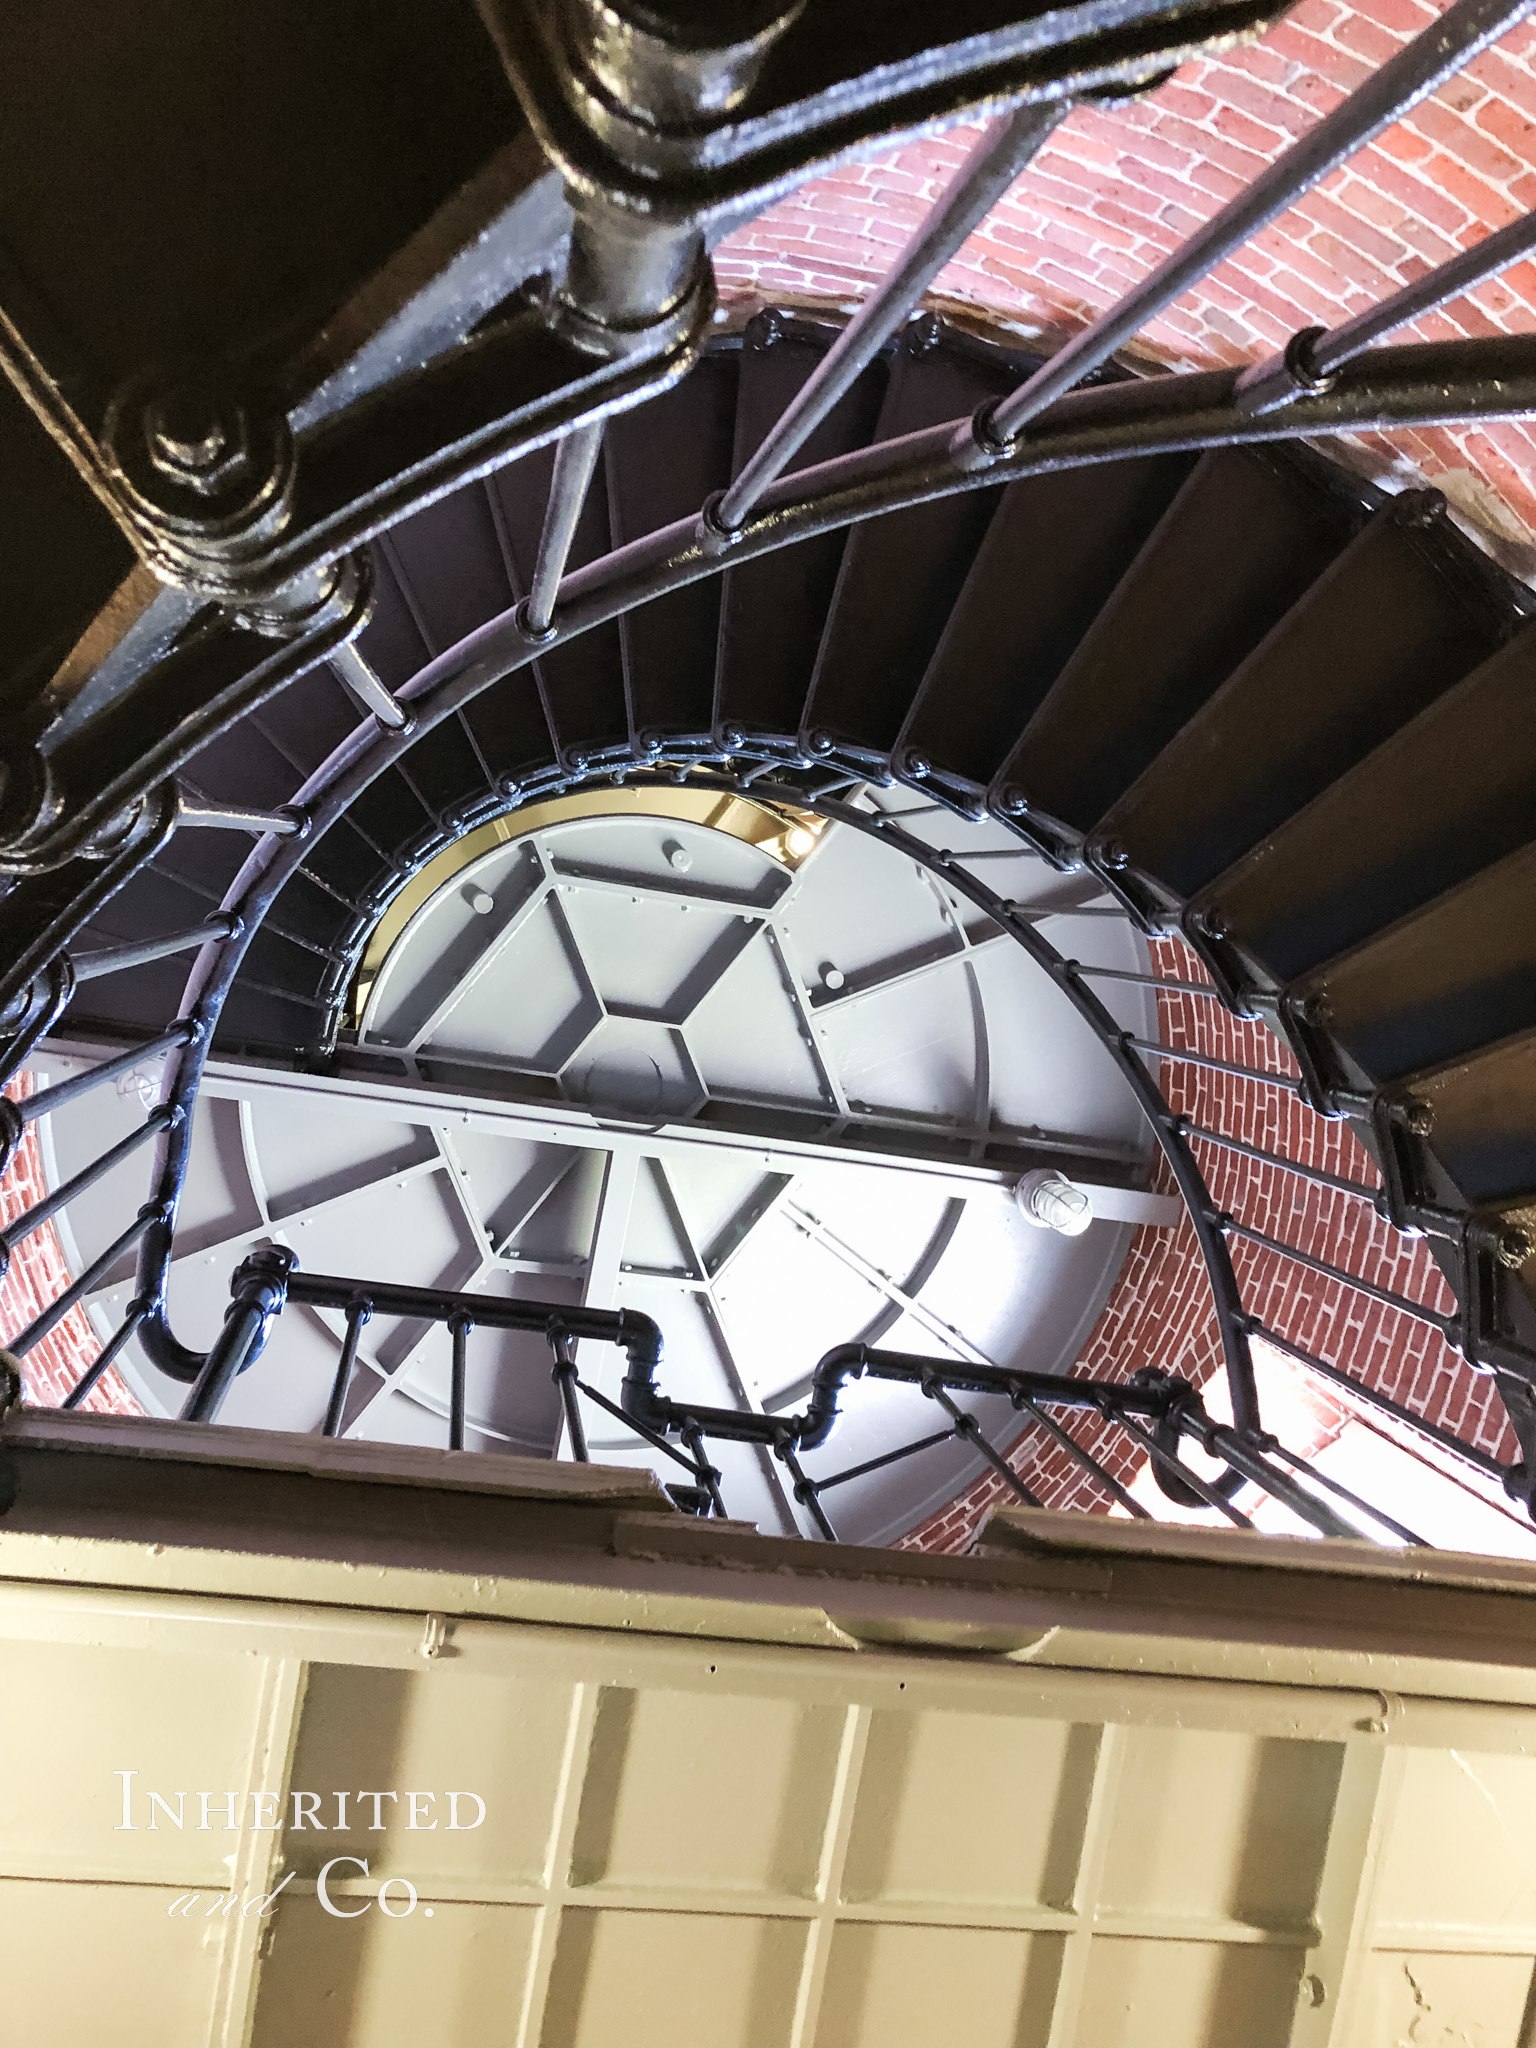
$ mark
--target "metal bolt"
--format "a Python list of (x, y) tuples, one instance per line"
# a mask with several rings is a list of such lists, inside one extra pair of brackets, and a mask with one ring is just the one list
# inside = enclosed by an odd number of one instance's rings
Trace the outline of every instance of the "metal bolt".
[(1334, 1014), (1331, 998), (1324, 992), (1319, 992), (1307, 997), (1300, 1006), (1300, 1014), (1307, 1024), (1320, 1027), (1326, 1026), (1332, 1022)]
[(492, 914), (495, 908), (495, 899), (488, 891), (475, 885), (469, 885), (465, 891), (465, 898), (470, 908), (477, 914), (484, 916)]
[(1437, 489), (1415, 489), (1402, 492), (1395, 501), (1393, 511), (1398, 523), (1409, 528), (1428, 528), (1446, 512), (1446, 498)]
[(836, 992), (844, 987), (846, 978), (843, 972), (831, 963), (822, 963), (820, 971), (823, 984), (827, 989)]
[(176, 483), (204, 495), (211, 495), (223, 487), (245, 462), (248, 453), (245, 415), (238, 406), (221, 405), (210, 394), (194, 389), (165, 394), (149, 402), (144, 413), (145, 440), (153, 468)]
[(662, 850), (669, 866), (676, 872), (686, 873), (691, 870), (693, 863), (692, 856), (683, 845), (675, 840), (670, 839), (664, 842)]
[(1006, 786), (1001, 793), (998, 807), (1006, 814), (1012, 816), (1024, 815), (1029, 808), (1027, 797), (1023, 791), (1013, 786)]
[(812, 733), (809, 737), (809, 746), (812, 753), (818, 755), (823, 755), (832, 751), (834, 744), (833, 736), (825, 731), (819, 730)]
[(1411, 1135), (1422, 1138), (1428, 1137), (1434, 1128), (1434, 1109), (1429, 1103), (1413, 1102), (1406, 1106), (1403, 1122)]
[(1105, 843), (1101, 850), (1101, 861), (1104, 868), (1110, 871), (1122, 871), (1130, 866), (1130, 857), (1127, 849), (1120, 841), (1112, 840)]
[(910, 751), (906, 756), (905, 764), (907, 773), (915, 778), (922, 778), (929, 774), (931, 765), (926, 756), (917, 751)]
[(1523, 1231), (1516, 1229), (1501, 1232), (1497, 1252), (1500, 1263), (1511, 1270), (1519, 1270), (1531, 1256), (1534, 1249), (1531, 1238)]

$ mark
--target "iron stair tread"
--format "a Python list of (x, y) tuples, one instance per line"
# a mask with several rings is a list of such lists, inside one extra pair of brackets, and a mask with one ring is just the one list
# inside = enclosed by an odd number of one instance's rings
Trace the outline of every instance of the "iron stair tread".
[(70, 1032), (99, 1033), (110, 1038), (118, 1034), (155, 1036), (165, 1029), (167, 1020), (179, 1014), (191, 956), (149, 963), (124, 974), (110, 976), (85, 984), (70, 1007), (69, 1018)]
[[(617, 621), (610, 621), (545, 652), (531, 667), (550, 738), (545, 752), (564, 762), (613, 750), (627, 753), (629, 734), (622, 651)], [(497, 473), (489, 480), (510, 580), (518, 599), (527, 595), (532, 580), (553, 471), (554, 450), (545, 447)], [(611, 551), (603, 456), (600, 452), (594, 477), (577, 522), (569, 559), (570, 569), (579, 568)]]
[[(1196, 466), (1047, 695), (993, 782), (989, 801), (1003, 808), (1020, 795), (1030, 806), (1084, 838), (1175, 735), (1348, 544), (1361, 515), (1338, 495), (1325, 494), (1295, 464), (1260, 451), (1241, 449), (1209, 452)], [(1179, 620), (1182, 630), (1169, 634), (1168, 620)]]
[[(737, 408), (738, 350), (714, 349), (705, 354), (685, 379), (647, 404), (616, 415), (606, 429), (606, 476), (613, 543), (618, 547), (690, 514), (730, 480)], [(625, 612), (618, 621), (631, 737), (639, 745), (668, 735), (707, 743), (712, 729), (721, 596), (718, 577), (707, 577)]]
[(1530, 625), (1286, 821), (1195, 897), (1191, 906), (1198, 919), (1218, 919), (1236, 943), (1280, 982), (1291, 982), (1536, 838), (1536, 625)]
[[(450, 494), (385, 536), (377, 557), (374, 610), (358, 648), (389, 688), (398, 691), (431, 659), (513, 605), (519, 596), (499, 503), (489, 482), (481, 481)], [(435, 775), (439, 807), (451, 812), (473, 793), (547, 763), (551, 740), (535, 678), (524, 670), (459, 713), (456, 723), (475, 765), (463, 764), (463, 788), (452, 789), (446, 759)]]
[(1326, 1012), (1328, 1031), (1375, 1081), (1397, 1081), (1472, 1053), (1536, 1024), (1536, 925), (1529, 908), (1536, 895), (1536, 843), (1528, 844), (1441, 894), (1356, 947), (1299, 978), (1290, 993)]
[(1101, 821), (1099, 835), (1124, 847), (1131, 867), (1147, 873), (1175, 897), (1187, 899), (1492, 654), (1502, 635), (1474, 603), (1420, 519), (1444, 527), (1437, 494), (1409, 493), (1385, 506), (1196, 712)]
[(515, 602), (495, 518), (487, 491), (478, 482), (455, 490), (390, 530), (374, 545), (393, 571), (392, 580), (407, 608), (420, 652), (405, 677)]
[(1429, 1141), (1435, 1156), (1469, 1206), (1505, 1209), (1536, 1206), (1536, 1063), (1536, 1030), (1534, 1026), (1414, 1077), (1413, 1096), (1432, 1111)]
[(1003, 494), (896, 743), (898, 756), (919, 755), (941, 773), (983, 792), (1193, 468), (1196, 457), (1175, 454), (1065, 470), (1012, 484)]
[[(729, 728), (794, 745), (848, 535), (837, 529), (723, 572), (714, 713), (717, 739)], [(821, 361), (837, 329), (771, 312), (755, 315), (743, 331), (732, 467), (733, 476), (739, 472)], [(853, 452), (873, 440), (888, 379), (887, 363), (877, 359), (808, 439), (785, 473)]]
[[(802, 740), (812, 751), (827, 752), (828, 742), (886, 754), (896, 740), (1001, 496), (1000, 489), (979, 489), (866, 520), (854, 528), (846, 544), (802, 719)], [(979, 404), (1014, 387), (1018, 365), (1000, 351), (985, 355), (956, 347), (940, 348), (943, 324), (927, 315), (908, 326), (897, 349), (876, 438), (896, 437), (973, 413)]]

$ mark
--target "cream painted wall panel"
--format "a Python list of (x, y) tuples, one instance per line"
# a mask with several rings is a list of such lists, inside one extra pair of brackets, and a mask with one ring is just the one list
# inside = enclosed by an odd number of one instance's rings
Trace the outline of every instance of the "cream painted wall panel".
[(1532, 2036), (1527, 2026), (1532, 1990), (1532, 1965), (1529, 1957), (1381, 1953), (1372, 1958), (1371, 1992), (1362, 2036), (1351, 2048), (1459, 2048), (1526, 2048)]
[(805, 1927), (796, 1921), (702, 1915), (566, 1911), (562, 1922), (539, 2048), (784, 2048), (789, 2039), (805, 1945)]
[(957, 1901), (1070, 1907), (1098, 1744), (1098, 1728), (1044, 1720), (1031, 1722), (974, 1715), (878, 1713), (873, 1717), (843, 1885), (846, 1900)]
[(1325, 1853), (1342, 1755), (1340, 1746), (1190, 1730), (1141, 1728), (1130, 1730), (1101, 1895), (1105, 1909), (1239, 1921), (1265, 1928), (1304, 1928), (1312, 1912)]
[[(392, 1920), (371, 1904), (355, 1919), (334, 1919), (310, 1896), (283, 1902), (271, 1955), (264, 1964), (251, 2048), (439, 2048), (497, 2048), (513, 2039), (526, 1985), (538, 1910), (530, 1907), (436, 1903), (429, 1919), (423, 1906)], [(334, 1902), (344, 1910), (354, 1911), (365, 1902), (338, 1891)], [(390, 1901), (397, 1911), (407, 1902), (398, 1889)]]
[(1282, 2048), (1290, 2041), (1302, 1960), (1301, 1950), (1260, 1946), (1223, 1946), (1190, 1941), (1099, 1939), (1092, 1944), (1074, 2048)]
[[(1376, 1901), (1379, 1921), (1414, 1926), (1442, 1923), (1487, 1929), (1536, 1927), (1536, 1758), (1460, 1750), (1410, 1750)], [(1536, 1744), (1536, 1716), (1532, 1717), (1531, 1737)]]
[[(114, 1650), (65, 1644), (7, 1642), (0, 1649), (0, 1729), (26, 1729), (26, 1768), (0, 1771), (0, 1871), (148, 1879), (191, 1885), (226, 1883), (237, 1833), (223, 1833), (224, 1814), (213, 1805), (211, 1832), (199, 1832), (199, 1792), (244, 1794), (250, 1774), (260, 1673), (256, 1660)], [(132, 1812), (137, 1831), (120, 1831), (123, 1787), (117, 1769), (136, 1771)], [(149, 1792), (159, 1792), (185, 1819), (180, 1831), (158, 1808), (150, 1827)], [(177, 1792), (192, 1793), (178, 1808)]]
[(175, 1889), (144, 1885), (0, 1881), (0, 1977), (0, 2041), (4, 2048), (206, 2048), (222, 1932), (218, 1926), (168, 1917)]
[(1042, 2048), (1048, 2038), (1064, 1948), (1060, 1937), (988, 1930), (844, 1924), (835, 1933), (823, 1994), (815, 2048), (984, 2048)]
[(562, 1760), (577, 1696), (575, 1686), (464, 1676), (445, 1663), (416, 1674), (322, 1665), (312, 1668), (292, 1773), (292, 1787), (322, 1793), (320, 1819), (335, 1819), (335, 1789), (477, 1793), (486, 1803), (487, 1821), (483, 1827), (449, 1831), (441, 1798), (431, 1812), (440, 1826), (410, 1830), (404, 1799), (378, 1808), (388, 1823), (381, 1833), (370, 1829), (371, 1809), (351, 1800), (346, 1831), (289, 1830), (283, 1849), (291, 1867), (311, 1876), (330, 1855), (368, 1856), (374, 1875), (403, 1871), (419, 1883), (434, 1877), (535, 1884), (546, 1880)]
[(708, 1894), (731, 1891), (808, 1897), (814, 1888), (843, 1719), (841, 1712), (772, 1698), (622, 1690), (605, 1690), (598, 1711), (572, 1858), (571, 1883), (667, 1886)]

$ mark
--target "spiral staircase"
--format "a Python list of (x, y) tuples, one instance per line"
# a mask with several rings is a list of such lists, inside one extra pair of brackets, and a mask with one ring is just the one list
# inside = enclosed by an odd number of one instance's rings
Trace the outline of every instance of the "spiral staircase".
[[(51, 1183), (0, 1231), (6, 1258), (48, 1229), (68, 1275), (0, 1359), (0, 1542), (34, 1588), (62, 1543), (124, 1655), (156, 1599), (272, 1603), (252, 1779), (280, 1799), (350, 1710), (304, 1674), (490, 1657), (494, 1628), (592, 1639), (587, 1664), (538, 1666), (564, 1736), (539, 1874), (442, 1880), (534, 1916), (520, 2039), (605, 2044), (624, 2035), (621, 1976), (575, 1894), (612, 1882), (611, 1916), (705, 1912), (687, 1877), (618, 1851), (656, 1713), (655, 1778), (761, 1741), (826, 1853), (720, 1883), (822, 1915), (794, 1967), (756, 1958), (787, 2041), (875, 2025), (838, 1916), (972, 1933), (991, 1922), (957, 1869), (940, 1907), (882, 1891), (857, 1789), (867, 1748), (916, 1801), (924, 1720), (1018, 1714), (1012, 1661), (1034, 1660), (1065, 1735), (1056, 1806), (1082, 1826), (1006, 1925), (1057, 1959), (1012, 1992), (1014, 2039), (1109, 2041), (1113, 2015), (1173, 2010), (1173, 2040), (1370, 2041), (1360, 1986), (1397, 1925), (1369, 1886), (1406, 1783), (1392, 1745), (1455, 1747), (1448, 1700), (1497, 1748), (1529, 1662), (1520, 1574), (1432, 1553), (1393, 1497), (1365, 1499), (1277, 1434), (1253, 1364), (1258, 1339), (1491, 1492), (1536, 1513), (1536, 980), (1527, 912), (1536, 816), (1535, 602), (1422, 487), (1386, 493), (1328, 456), (1330, 435), (1536, 413), (1536, 340), (1380, 345), (1396, 328), (1527, 252), (1521, 220), (1352, 321), (1245, 370), (1149, 375), (1125, 346), (1178, 293), (1523, 17), (1523, 6), (1457, 0), (1109, 312), (1052, 354), (921, 302), (927, 286), (1074, 104), (1152, 93), (1186, 57), (1263, 27), (1260, 6), (1080, 8), (1016, 21), (981, 3), (936, 29), (924, 10), (519, 4), (210, 27), (170, 2), (71, 53), (43, 10), (0, 31), (31, 150), (2, 173), (0, 973), (6, 1162), (46, 1131)], [(487, 1207), (464, 1149), (382, 1151), (369, 1171), (403, 1196), (328, 1274), (286, 1240), (338, 1191), (320, 1171), (302, 1218), (260, 1187), (259, 1102), (283, 1100), (291, 1148), (321, 1099), (631, 1159), (712, 1146), (764, 1175), (704, 1232), (658, 1171), (676, 1262), (646, 1262), (593, 1221), (577, 1259), (523, 1235), (566, 1172)], [(1124, 1743), (1105, 1689), (1052, 1693), (1077, 1671), (1136, 1676), (1136, 1714), (1211, 1737), (1192, 1778), (1253, 1829), (1294, 1764), (1306, 1868), (1283, 1903), (1189, 1890), (1210, 1981), (1093, 1977), (1116, 1942), (1184, 1941), (1153, 1899), (1114, 1892), (1119, 1820), (1167, 1763)], [(707, 247), (797, 182), (887, 140), (987, 114), (987, 137), (858, 311), (715, 306)], [(825, 1042), (863, 970), (782, 930), (838, 846), (867, 855), (837, 946), (888, 913), (900, 935), (870, 986), (933, 980), (975, 1026), (967, 1108), (854, 1097)], [(1500, 1451), (1267, 1326), (1232, 1257), (1242, 1243), (1427, 1326), (1508, 1417)], [(770, 1370), (708, 1379), (645, 1287), (680, 1287), (719, 1329), (724, 1268), (775, 1208), (882, 1292)], [(1131, 1241), (1175, 1204), (1208, 1285), (1215, 1374), (1078, 1364)], [(1218, 1206), (1208, 1146), (1360, 1204), (1439, 1267), (1449, 1310)], [(1276, 1089), (1355, 1136), (1377, 1177), (1340, 1173), (1174, 1107), (1182, 1068)], [(774, 969), (719, 1039), (765, 1040), (781, 1004), (800, 1086), (720, 1081), (695, 1012), (751, 950)], [(177, 1292), (221, 1213), (216, 1107), (235, 1100), (257, 1217), (218, 1237), (221, 1322), (194, 1329)], [(1072, 1120), (1003, 1115), (993, 1071), (1023, 1017), (1058, 1034), (1047, 1085), (1065, 1097), (1080, 1055), (1103, 1081)], [(986, 1269), (983, 1193), (1029, 1224), (1099, 1221), (1090, 1256), (1050, 1242), (1012, 1293)], [(862, 1226), (912, 1224), (904, 1267), (784, 1194), (827, 1162), (870, 1175)], [(223, 1947), (213, 2039), (280, 2038), (254, 1934)], [(416, 1273), (408, 1188), (436, 1175), (477, 1240), (466, 1272)], [(882, 1549), (979, 1476), (1004, 1500), (964, 1559)], [(85, 1305), (97, 1352), (55, 1414), (22, 1400), (30, 1353)], [(694, 918), (661, 994), (605, 980), (659, 902)], [(624, 1660), (629, 1629), (766, 1646), (762, 1668)], [(858, 1649), (872, 1672), (785, 1736), (803, 1656)], [(431, 1437), (358, 1426), (430, 1346)], [(1008, 1341), (970, 1342), (924, 1290), (961, 1263)], [(1020, 1456), (1031, 1443), (1067, 1461), (1088, 1514), (1044, 1514)], [(165, 1412), (126, 1420), (81, 1411), (116, 1365)], [(1174, 997), (1244, 1029), (1245, 1059), (1174, 1028)], [(497, 957), (476, 1047), (432, 1034)], [(359, 1569), (388, 1615), (427, 1609), (420, 1639), (360, 1620)], [(1013, 945), (1024, 980), (1012, 1009), (976, 963)], [(376, 1320), (428, 1332), (393, 1363), (366, 1347)], [(1308, 1547), (1253, 1533), (1254, 1501), (1278, 1504)], [(688, 1720), (723, 1667), (735, 1723)], [(1040, 1745), (1014, 1729), (992, 1761), (1027, 1778)], [(1153, 1531), (1141, 1474), (1198, 1534)], [(1333, 1686), (1310, 1720), (1257, 1695)], [(332, 1966), (282, 1963), (296, 2011)], [(581, 894), (616, 902), (606, 964)], [(924, 1691), (924, 1659), (986, 1672)], [(326, 1341), (277, 1365), (303, 1314)], [(507, 1348), (477, 1381), (469, 1358), (490, 1332)]]

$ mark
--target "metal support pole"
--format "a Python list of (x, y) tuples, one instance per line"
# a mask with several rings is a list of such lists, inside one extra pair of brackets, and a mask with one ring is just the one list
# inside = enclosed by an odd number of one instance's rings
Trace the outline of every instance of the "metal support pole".
[(372, 1316), (371, 1304), (360, 1301), (347, 1310), (345, 1335), (321, 1433), (326, 1438), (335, 1438), (339, 1433), (362, 1329)]
[(1028, 1506), (1039, 1508), (1044, 1505), (1007, 1462), (987, 1441), (974, 1417), (955, 1403), (935, 1376), (924, 1376), (922, 1392), (940, 1404), (952, 1418), (956, 1434), (971, 1443), (1016, 1496)]
[[(807, 1509), (823, 1539), (830, 1542), (838, 1541), (835, 1529), (821, 1505), (819, 1496), (820, 1488), (805, 1475), (789, 1438), (784, 1437), (774, 1442), (774, 1453), (785, 1466), (791, 1476), (793, 1493), (796, 1500)], [(946, 1439), (951, 1432), (944, 1432)]]
[(1298, 331), (1280, 354), (1254, 366), (1238, 383), (1234, 400), (1241, 411), (1251, 416), (1266, 414), (1328, 387), (1334, 372), (1392, 331), (1466, 292), (1529, 254), (1536, 245), (1536, 212), (1506, 225), (1377, 304), (1329, 331), (1316, 326)]
[(60, 1405), (61, 1409), (71, 1411), (81, 1406), (114, 1363), (136, 1331), (147, 1310), (144, 1304), (137, 1302), (131, 1304), (126, 1318)]
[(591, 1462), (580, 1411), (577, 1387), (577, 1372), (574, 1340), (561, 1333), (551, 1336), (554, 1359), (553, 1376), (560, 1393), (567, 1435), (570, 1441), (573, 1459), (578, 1462)]
[(1220, 1216), (1215, 1219), (1225, 1232), (1292, 1261), (1322, 1278), (1333, 1281), (1383, 1305), (1397, 1310), (1438, 1330), (1450, 1345), (1459, 1346), (1461, 1332), (1459, 1318), (1442, 1314), (1407, 1297), (1351, 1274), (1286, 1243), (1238, 1222), (1229, 1216)]
[(683, 1426), (679, 1433), (693, 1454), (699, 1478), (709, 1495), (713, 1515), (723, 1519), (728, 1517), (719, 1486), (720, 1472), (708, 1461), (704, 1450), (702, 1429), (696, 1424)]
[(531, 637), (540, 638), (550, 631), (559, 588), (601, 448), (604, 423), (600, 421), (565, 436), (557, 446), (548, 501), (530, 590), (522, 608), (522, 622)]
[(160, 1131), (180, 1121), (182, 1112), (172, 1105), (161, 1105), (154, 1110), (144, 1124), (121, 1140), (88, 1166), (15, 1218), (0, 1234), (0, 1274), (5, 1270), (15, 1246)]
[(1006, 192), (1072, 107), (1072, 101), (1060, 100), (1024, 106), (1001, 120), (975, 149), (883, 277), (713, 508), (712, 521), (720, 530), (733, 531), (746, 521), (765, 487), (780, 474), (908, 316), (924, 290)]
[(1216, 1509), (1237, 1526), (1248, 1529), (1253, 1526), (1249, 1518), (1231, 1504), (1214, 1485), (1204, 1480), (1176, 1456), (1161, 1445), (1153, 1433), (1143, 1428), (1126, 1413), (1115, 1412), (1112, 1419), (1146, 1449), (1150, 1457), (1198, 1495), (1205, 1504)]
[(23, 1123), (28, 1123), (66, 1105), (91, 1089), (171, 1050), (187, 1045), (200, 1035), (202, 1027), (191, 1019), (182, 1019), (158, 1037), (140, 1046), (131, 1048), (80, 1074), (72, 1076), (14, 1104)]
[(1103, 1488), (1134, 1518), (1153, 1520), (1146, 1508), (1096, 1459), (1034, 1401), (1026, 1398), (1018, 1402), (1024, 1411)]
[(75, 1281), (6, 1347), (15, 1356), (22, 1356), (51, 1331), (85, 1295), (92, 1291), (116, 1262), (139, 1238), (160, 1214), (159, 1205), (150, 1202), (140, 1210), (132, 1223), (77, 1277)]
[(221, 912), (213, 915), (198, 926), (170, 935), (71, 955), (76, 981), (83, 982), (130, 969), (200, 948), (204, 945), (234, 936), (240, 930), (240, 919), (232, 913)]
[(460, 1451), (464, 1449), (468, 1334), (473, 1325), (472, 1318), (460, 1310), (449, 1319), (452, 1348), (449, 1429), (449, 1450)]
[(407, 724), (410, 715), (407, 709), (389, 690), (357, 649), (355, 642), (350, 641), (343, 644), (330, 658), (332, 668), (354, 697), (388, 729), (399, 730)]

